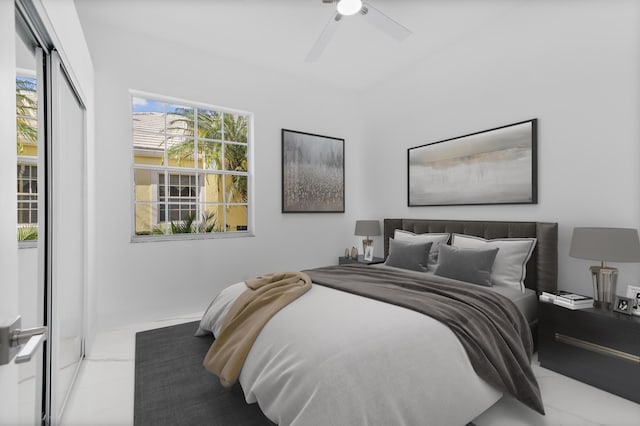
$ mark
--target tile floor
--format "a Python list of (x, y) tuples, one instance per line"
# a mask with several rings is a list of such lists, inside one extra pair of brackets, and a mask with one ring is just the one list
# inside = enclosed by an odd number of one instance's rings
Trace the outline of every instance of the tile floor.
[[(135, 332), (167, 326), (200, 319), (200, 314), (192, 314), (183, 317), (132, 325), (100, 333), (96, 337), (92, 354), (83, 363), (74, 389), (68, 401), (61, 426), (124, 425), (133, 425), (134, 363)], [(509, 397), (505, 397), (473, 421), (478, 426), (592, 426), (597, 425), (620, 426), (640, 426), (640, 405), (539, 367), (536, 357), (533, 362), (536, 376), (540, 385), (547, 415), (541, 416)]]

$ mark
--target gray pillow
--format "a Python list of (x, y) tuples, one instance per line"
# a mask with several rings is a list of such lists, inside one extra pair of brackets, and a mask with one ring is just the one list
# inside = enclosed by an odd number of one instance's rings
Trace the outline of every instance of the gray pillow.
[(393, 239), (414, 242), (420, 241), (427, 242), (434, 242), (430, 250), (429, 258), (427, 268), (428, 266), (428, 272), (433, 272), (437, 268), (439, 247), (440, 244), (447, 244), (450, 237), (450, 233), (428, 233), (418, 234), (408, 231), (399, 229), (395, 229)]
[(422, 241), (417, 242), (396, 240), (392, 238), (389, 241), (389, 254), (385, 262), (385, 265), (411, 270), (423, 272), (427, 271), (429, 252), (433, 243)]
[(484, 286), (492, 286), (491, 277), (491, 270), (499, 248), (485, 249), (464, 249), (441, 244), (439, 255), (439, 264), (434, 274), (441, 276)]

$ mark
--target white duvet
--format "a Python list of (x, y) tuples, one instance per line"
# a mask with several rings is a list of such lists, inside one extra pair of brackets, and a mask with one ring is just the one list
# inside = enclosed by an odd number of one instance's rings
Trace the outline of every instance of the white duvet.
[[(475, 373), (462, 346), (452, 331), (436, 320), (411, 310), (314, 284), (309, 291), (275, 315), (264, 327), (251, 349), (240, 374), (239, 380), (248, 403), (257, 402), (267, 417), (279, 425), (315, 426), (390, 425), (396, 426), (465, 425), (497, 401), (503, 394), (479, 378)], [(223, 290), (210, 305), (201, 322), (201, 330), (218, 332), (225, 314), (235, 298), (246, 289), (245, 283), (237, 283)]]

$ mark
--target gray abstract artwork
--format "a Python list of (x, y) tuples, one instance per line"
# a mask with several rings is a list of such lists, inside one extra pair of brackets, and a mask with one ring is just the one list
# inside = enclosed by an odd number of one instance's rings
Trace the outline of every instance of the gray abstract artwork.
[(344, 140), (335, 138), (287, 130), (282, 130), (282, 211), (287, 213), (296, 212), (344, 212)]
[(536, 203), (536, 119), (524, 122), (409, 149), (408, 154), (408, 190), (409, 206), (487, 204), (517, 204)]

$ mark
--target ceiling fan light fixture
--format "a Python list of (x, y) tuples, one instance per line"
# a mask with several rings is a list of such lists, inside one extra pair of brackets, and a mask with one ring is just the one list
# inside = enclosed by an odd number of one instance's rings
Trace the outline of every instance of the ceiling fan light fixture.
[(351, 15), (360, 14), (365, 21), (374, 26), (384, 33), (398, 41), (402, 41), (410, 35), (411, 31), (372, 5), (361, 0), (322, 0), (322, 3), (327, 4), (336, 5), (336, 9), (325, 26), (320, 35), (305, 58), (305, 62), (313, 62), (319, 57), (335, 33), (338, 26), (343, 17)]
[(337, 5), (337, 10), (341, 15), (348, 16), (353, 15), (359, 12), (362, 8), (362, 0), (340, 0)]

